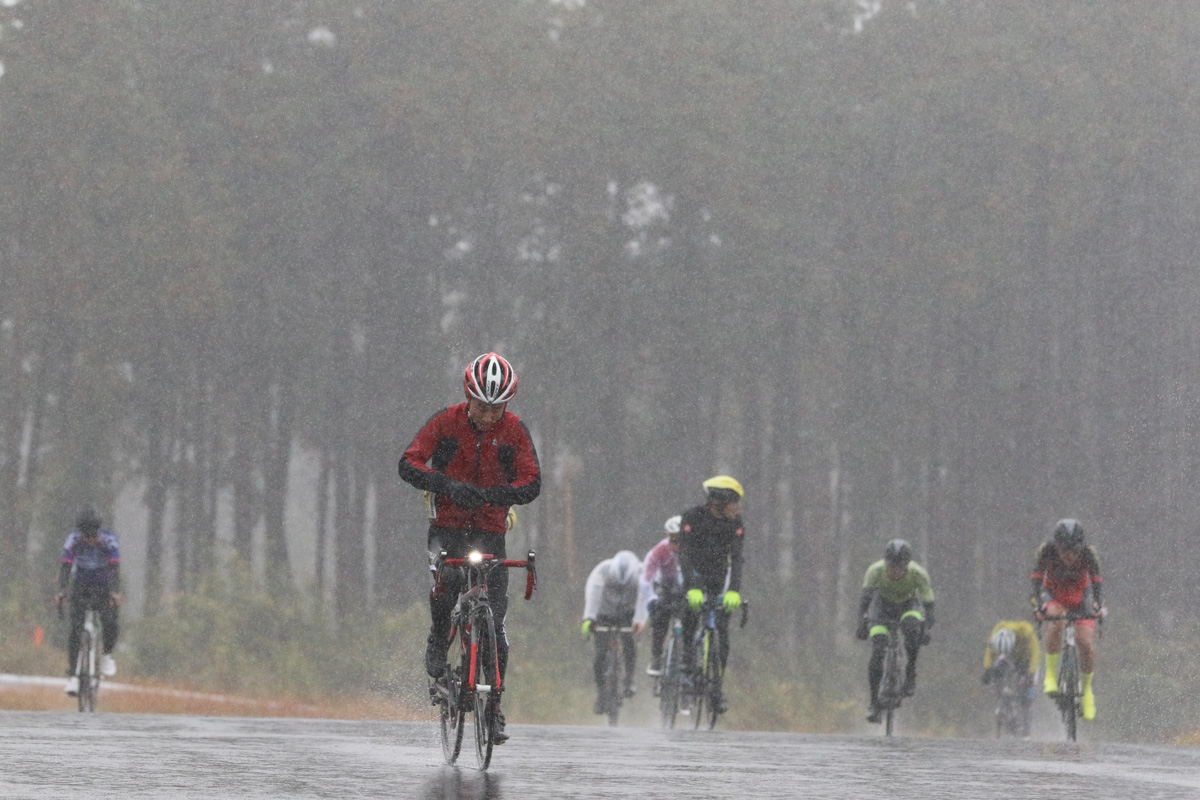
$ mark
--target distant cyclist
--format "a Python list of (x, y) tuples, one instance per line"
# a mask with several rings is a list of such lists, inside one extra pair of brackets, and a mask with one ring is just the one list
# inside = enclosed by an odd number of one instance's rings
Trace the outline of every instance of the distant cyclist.
[(93, 507), (85, 506), (77, 515), (76, 526), (66, 539), (61, 557), (55, 605), (61, 607), (69, 598), (70, 606), (70, 631), (68, 639), (68, 681), (65, 689), (68, 695), (78, 695), (79, 679), (76, 670), (86, 612), (91, 609), (99, 611), (102, 630), (102, 654), (99, 665), (102, 676), (112, 677), (118, 670), (111, 654), (119, 637), (119, 608), (122, 602), (120, 591), (120, 562), (117, 536), (113, 531), (102, 527), (102, 520)]
[[(1055, 526), (1053, 538), (1038, 547), (1032, 574), (1033, 590), (1031, 601), (1035, 607), (1034, 618), (1040, 621), (1048, 617), (1060, 617), (1069, 613), (1098, 614), (1102, 610), (1101, 593), (1102, 580), (1096, 551), (1086, 544), (1082, 525), (1076, 519), (1062, 519)], [(1079, 651), (1081, 685), (1083, 692), (1080, 698), (1083, 718), (1088, 721), (1095, 719), (1096, 707), (1092, 683), (1096, 656), (1095, 619), (1080, 619), (1075, 622), (1076, 643)], [(1058, 667), (1061, 654), (1064, 621), (1050, 619), (1044, 632), (1046, 654), (1045, 662), (1044, 693), (1058, 694)]]
[[(642, 565), (635, 554), (624, 549), (611, 558), (599, 562), (590, 573), (585, 588), (585, 604), (581, 631), (584, 636), (595, 634), (594, 676), (598, 695), (594, 707), (595, 714), (608, 714), (603, 695), (604, 673), (604, 659), (612, 637), (619, 635), (611, 632), (593, 632), (593, 627), (631, 627), (637, 606)], [(633, 631), (619, 634), (624, 658), (624, 696), (628, 698), (635, 695), (636, 648)]]
[(667, 520), (664, 527), (667, 535), (648, 552), (644, 560), (641, 581), (641, 593), (646, 605), (639, 605), (638, 613), (635, 617), (635, 627), (648, 617), (652, 629), (651, 644), (651, 660), (646, 672), (652, 676), (661, 675), (664, 643), (673, 617), (681, 613), (685, 603), (678, 557), (682, 516), (676, 515)]
[[(707, 498), (705, 504), (693, 507), (681, 515), (681, 532), (679, 558), (687, 604), (682, 622), (684, 641), (691, 641), (694, 636), (705, 600), (719, 599), (723, 613), (717, 614), (717, 625), (720, 632), (720, 662), (723, 673), (730, 649), (728, 615), (739, 609), (742, 603), (740, 592), (743, 564), (744, 527), (741, 515), (741, 502), (744, 497), (743, 486), (735, 479), (726, 475), (718, 475), (701, 482)], [(717, 686), (713, 706), (717, 713), (726, 713), (728, 706), (722, 687)], [(694, 648), (684, 647), (682, 666), (686, 673), (694, 669)]]
[(915, 691), (918, 648), (929, 641), (928, 629), (933, 626), (934, 594), (928, 572), (912, 559), (912, 548), (904, 539), (893, 539), (886, 545), (884, 559), (874, 563), (866, 570), (859, 608), (859, 624), (856, 634), (859, 639), (871, 641), (872, 651), (868, 668), (868, 677), (870, 693), (869, 722), (878, 723), (883, 718), (878, 698), (890, 628), (898, 626), (904, 637), (908, 657), (902, 694), (910, 697)]
[(1019, 688), (1019, 698), (1021, 703), (1023, 735), (1030, 736), (1031, 718), (1030, 710), (1034, 694), (1033, 683), (1040, 664), (1040, 648), (1035, 630), (1029, 622), (1021, 620), (999, 621), (992, 630), (984, 656), (982, 680), (986, 686), (996, 677), (996, 666), (1001, 659), (1007, 660), (1020, 675)]
[[(505, 536), (510, 506), (529, 503), (539, 495), (541, 486), (540, 468), (533, 441), (524, 423), (506, 408), (517, 392), (517, 374), (505, 359), (493, 352), (478, 356), (465, 368), (462, 381), (467, 401), (439, 411), (425, 423), (399, 461), (399, 475), (406, 482), (433, 495), (427, 545), (432, 557), (444, 549), (451, 558), (463, 558), (473, 549), (505, 559)], [(431, 632), (427, 640), (425, 666), (430, 677), (438, 677), (444, 668), (449, 642), (451, 614), (465, 579), (459, 570), (449, 570), (440, 591), (435, 586), (430, 595)], [(491, 573), (488, 590), (496, 625), (499, 670), (502, 686), (508, 659), (506, 624), (508, 572), (502, 568)], [(498, 703), (494, 711), (493, 744), (500, 744), (509, 739)]]

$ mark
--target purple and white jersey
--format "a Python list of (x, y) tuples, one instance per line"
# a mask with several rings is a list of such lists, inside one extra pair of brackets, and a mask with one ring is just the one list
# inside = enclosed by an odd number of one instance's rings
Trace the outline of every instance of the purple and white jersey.
[(72, 531), (67, 537), (62, 554), (61, 563), (74, 565), (75, 581), (76, 586), (103, 586), (109, 582), (113, 565), (119, 564), (118, 536), (112, 531), (107, 529), (100, 529), (98, 539), (93, 543), (86, 542), (78, 530)]

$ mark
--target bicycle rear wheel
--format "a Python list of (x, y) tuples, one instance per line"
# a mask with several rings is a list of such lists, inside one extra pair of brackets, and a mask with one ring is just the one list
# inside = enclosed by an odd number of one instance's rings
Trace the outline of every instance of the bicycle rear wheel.
[(474, 724), (477, 765), (480, 770), (486, 770), (490, 764), (493, 751), (493, 696), (497, 694), (496, 681), (496, 669), (498, 661), (493, 621), (490, 610), (475, 616), (472, 625), (472, 639), (474, 647), (475, 681), (473, 700), (474, 704)]
[(439, 700), (439, 717), (441, 738), (446, 764), (453, 765), (460, 754), (465, 724), (465, 713), (462, 694), (462, 678), (464, 667), (470, 666), (464, 653), (459, 667), (453, 667), (447, 664), (439, 683), (444, 682), (440, 688), (444, 689), (444, 693)]

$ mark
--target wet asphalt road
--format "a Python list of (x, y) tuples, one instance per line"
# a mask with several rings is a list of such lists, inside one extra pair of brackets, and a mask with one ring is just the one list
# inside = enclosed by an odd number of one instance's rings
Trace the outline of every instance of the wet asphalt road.
[(1200, 748), (903, 737), (799, 735), (721, 731), (706, 732), (627, 728), (509, 725), (514, 739), (497, 750), (488, 773), (474, 771), (469, 732), (460, 767), (445, 767), (434, 724), (113, 714), (2, 712), (0, 720), (0, 798), (234, 798), (417, 798), (421, 800), (536, 800), (540, 798), (911, 798), (915, 800), (995, 798), (1099, 799), (1200, 798)]

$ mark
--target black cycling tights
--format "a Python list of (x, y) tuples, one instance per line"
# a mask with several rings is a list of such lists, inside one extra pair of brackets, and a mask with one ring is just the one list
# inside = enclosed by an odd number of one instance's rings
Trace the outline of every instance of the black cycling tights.
[[(473, 548), (501, 559), (506, 558), (504, 535), (452, 530), (441, 528), (431, 528), (428, 545), (430, 552), (435, 554), (444, 548), (450, 558), (464, 558)], [(505, 620), (508, 604), (508, 568), (495, 568), (489, 575), (488, 595), (493, 613), (496, 632), (500, 677), (502, 682), (506, 673), (508, 657), (508, 644), (505, 627)], [(444, 580), (443, 592), (436, 594), (431, 590), (430, 601), (433, 634), (443, 639), (449, 636), (451, 615), (465, 580), (461, 570), (447, 570)]]
[(77, 661), (86, 612), (90, 608), (98, 609), (102, 628), (102, 652), (109, 655), (115, 646), (119, 633), (119, 608), (111, 603), (109, 590), (105, 586), (102, 590), (92, 591), (77, 587), (71, 598), (70, 622), (71, 626), (68, 641), (69, 670), (73, 675)]

